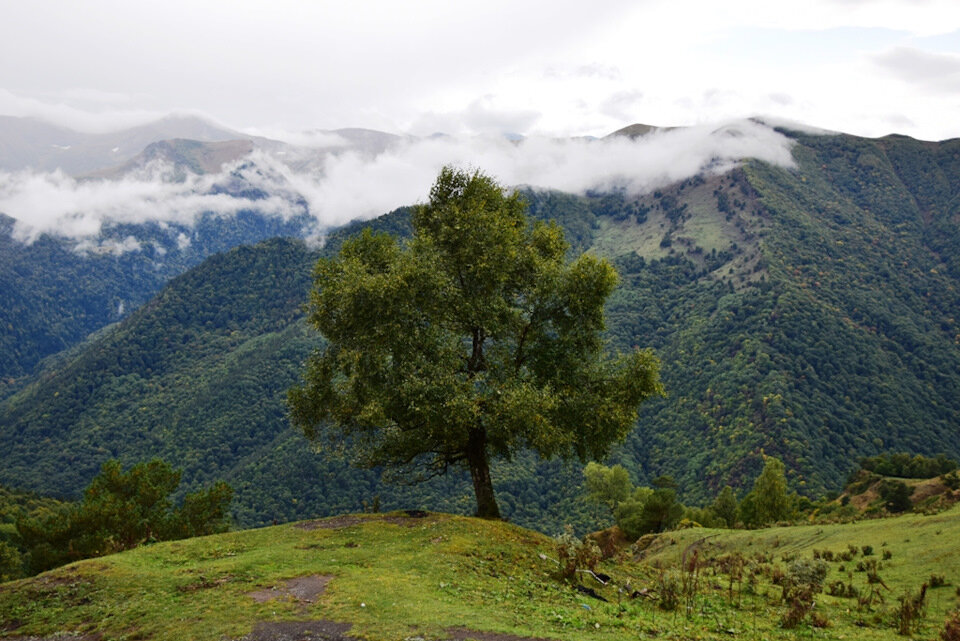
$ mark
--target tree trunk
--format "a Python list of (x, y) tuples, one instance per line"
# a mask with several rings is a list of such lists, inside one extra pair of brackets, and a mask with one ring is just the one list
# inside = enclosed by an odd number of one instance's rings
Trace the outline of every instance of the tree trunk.
[(500, 519), (501, 517), (492, 486), (486, 448), (486, 434), (483, 428), (470, 431), (467, 447), (467, 459), (474, 486), (477, 505), (476, 516), (489, 519)]

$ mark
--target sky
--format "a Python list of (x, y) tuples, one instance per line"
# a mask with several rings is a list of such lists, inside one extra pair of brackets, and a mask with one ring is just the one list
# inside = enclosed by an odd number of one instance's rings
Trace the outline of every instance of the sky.
[(457, 135), (600, 136), (635, 121), (659, 126), (694, 125), (764, 115), (869, 137), (895, 132), (932, 140), (960, 136), (960, 5), (956, 0), (730, 0), (723, 2), (639, 0), (420, 1), (192, 0), (64, 0), (0, 1), (0, 114), (39, 117), (86, 131), (105, 131), (140, 123), (174, 112), (197, 113), (244, 132), (284, 139), (304, 130), (361, 127), (418, 135), (440, 132)]

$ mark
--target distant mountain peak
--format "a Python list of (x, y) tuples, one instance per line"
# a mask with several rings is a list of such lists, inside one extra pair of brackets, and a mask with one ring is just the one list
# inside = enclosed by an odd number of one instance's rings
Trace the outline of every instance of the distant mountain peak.
[(207, 174), (219, 172), (225, 164), (236, 161), (252, 152), (254, 148), (254, 142), (245, 139), (209, 142), (187, 139), (175, 138), (150, 143), (141, 153), (121, 165), (85, 174), (82, 178), (105, 179), (118, 179), (130, 172), (144, 167), (151, 162), (158, 160), (169, 163), (179, 170), (186, 170), (196, 174)]
[(251, 136), (231, 130), (199, 116), (186, 114), (172, 114), (158, 120), (108, 133), (84, 133), (37, 119), (0, 116), (0, 170), (17, 171), (29, 168), (41, 171), (52, 171), (58, 169), (73, 175), (87, 174), (115, 166), (136, 157), (150, 144), (164, 140), (187, 139), (204, 142), (219, 142), (233, 140), (251, 140)]
[(624, 137), (628, 137), (634, 139), (664, 128), (658, 127), (653, 125), (638, 123), (634, 123), (608, 134), (605, 138)]

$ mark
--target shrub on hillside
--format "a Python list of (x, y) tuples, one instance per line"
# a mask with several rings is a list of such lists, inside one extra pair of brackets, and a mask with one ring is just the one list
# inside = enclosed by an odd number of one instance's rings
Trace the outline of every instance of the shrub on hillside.
[(580, 539), (575, 536), (571, 527), (567, 526), (564, 533), (556, 538), (560, 577), (567, 580), (575, 578), (578, 572), (584, 570), (594, 570), (602, 557), (601, 551), (592, 539)]
[(783, 592), (783, 601), (789, 606), (781, 620), (782, 627), (789, 629), (797, 626), (803, 621), (813, 608), (815, 595), (821, 593), (828, 570), (828, 564), (822, 560), (815, 559), (811, 560), (805, 559), (792, 562), (781, 580)]
[(960, 641), (960, 610), (955, 610), (946, 621), (943, 629), (940, 634), (941, 641)]
[(891, 513), (897, 513), (906, 511), (912, 508), (912, 504), (910, 500), (913, 490), (901, 481), (888, 480), (883, 481), (878, 487), (878, 491), (882, 500), (884, 501), (884, 508)]

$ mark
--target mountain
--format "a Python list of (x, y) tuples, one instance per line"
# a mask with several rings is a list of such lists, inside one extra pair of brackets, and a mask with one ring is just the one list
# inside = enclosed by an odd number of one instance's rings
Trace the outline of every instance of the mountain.
[(138, 155), (119, 166), (95, 171), (84, 175), (87, 179), (119, 179), (132, 172), (142, 170), (150, 163), (159, 161), (173, 166), (181, 172), (186, 171), (199, 175), (219, 172), (225, 164), (235, 162), (248, 155), (255, 149), (254, 143), (249, 140), (230, 140), (215, 142), (205, 142), (187, 139), (171, 139), (151, 143)]
[[(784, 131), (794, 141), (792, 169), (751, 161), (722, 174), (703, 174), (637, 198), (618, 190), (581, 196), (539, 191), (527, 192), (533, 217), (558, 219), (573, 247), (611, 257), (621, 274), (621, 284), (609, 303), (609, 338), (614, 349), (651, 346), (659, 353), (668, 397), (643, 406), (637, 428), (614, 456), (641, 484), (664, 473), (675, 476), (685, 501), (705, 501), (725, 484), (748, 489), (767, 454), (784, 459), (792, 486), (811, 496), (840, 487), (858, 458), (889, 450), (960, 456), (960, 334), (955, 317), (960, 305), (960, 140), (930, 143), (897, 136), (878, 139)], [(301, 309), (315, 255), (293, 241), (276, 241), (214, 257), (172, 282), (155, 299), (115, 327), (47, 366), (33, 382), (0, 404), (0, 483), (60, 495), (76, 495), (104, 459), (119, 456), (130, 462), (158, 454), (184, 467), (188, 488), (221, 477), (237, 486), (236, 517), (244, 525), (357, 509), (378, 495), (384, 507), (422, 506), (459, 511), (472, 510), (468, 485), (457, 476), (420, 488), (383, 486), (374, 472), (358, 472), (333, 459), (315, 455), (286, 422), (283, 398), (307, 353), (320, 343), (304, 324)], [(589, 509), (578, 499), (579, 467), (522, 457), (493, 471), (503, 511), (515, 521), (553, 532), (564, 522), (586, 522)], [(368, 224), (403, 236), (410, 229), (402, 209)], [(323, 252), (332, 252), (359, 224), (332, 235)]]
[(17, 388), (43, 359), (75, 346), (90, 334), (120, 320), (155, 295), (169, 279), (200, 263), (207, 257), (239, 245), (277, 236), (303, 237), (312, 227), (312, 220), (306, 214), (289, 219), (264, 215), (248, 208), (226, 218), (211, 212), (202, 213), (189, 224), (160, 224), (114, 225), (106, 227), (94, 243), (83, 245), (71, 240), (45, 234), (30, 244), (16, 239), (13, 219), (0, 214), (0, 399)]
[[(307, 442), (287, 423), (285, 391), (298, 380), (303, 361), (321, 342), (305, 325), (302, 310), (317, 253), (294, 239), (278, 239), (213, 256), (196, 268), (172, 280), (157, 297), (65, 358), (53, 362), (40, 372), (37, 382), (8, 398), (0, 411), (0, 435), (9, 447), (0, 476), (12, 486), (41, 488), (48, 494), (76, 496), (106, 458), (120, 457), (129, 461), (157, 455), (183, 468), (185, 490), (222, 477), (236, 487), (235, 518), (245, 525), (289, 520), (303, 513), (325, 514), (360, 508), (378, 497), (385, 510), (398, 505), (442, 505), (454, 511), (468, 510), (473, 498), (461, 475), (420, 487), (382, 486), (378, 472), (354, 470), (341, 461), (315, 456)], [(513, 497), (504, 502), (515, 518), (533, 523), (551, 505), (571, 504), (578, 491), (578, 472), (558, 463), (540, 463), (523, 456), (500, 474), (501, 488)], [(405, 210), (372, 222), (373, 227), (399, 234), (410, 233)], [(525, 480), (535, 474), (557, 482), (534, 497)], [(355, 226), (331, 236), (324, 251), (334, 252), (344, 237), (359, 229)]]
[(142, 152), (147, 145), (158, 141), (178, 138), (211, 142), (251, 138), (194, 116), (169, 116), (154, 122), (109, 133), (90, 133), (80, 132), (32, 118), (0, 116), (0, 171), (14, 171), (29, 168), (39, 171), (61, 170), (68, 174), (78, 175), (120, 164)]
[[(215, 253), (276, 236), (306, 237), (317, 232), (304, 198), (286, 185), (283, 174), (261, 166), (249, 156), (254, 149), (277, 151), (283, 144), (263, 139), (232, 139), (240, 135), (196, 118), (171, 118), (113, 134), (81, 134), (29, 119), (0, 118), (0, 138), (20, 140), (34, 156), (17, 156), (18, 145), (0, 146), (0, 153), (18, 169), (46, 147), (45, 141), (54, 139), (70, 142), (69, 156), (85, 167), (101, 167), (108, 157), (113, 164), (143, 142), (153, 140), (123, 164), (89, 172), (75, 180), (41, 179), (9, 174), (3, 185), (6, 196), (28, 202), (20, 222), (0, 212), (0, 398), (16, 387), (43, 359), (77, 344), (91, 333), (124, 317), (159, 291), (168, 280)], [(29, 226), (37, 202), (68, 203), (60, 219), (37, 230)], [(75, 236), (70, 223), (86, 216), (96, 223), (98, 231)], [(146, 210), (171, 208), (167, 218), (150, 222), (151, 213), (125, 215), (128, 210)], [(157, 139), (173, 133), (226, 140)], [(124, 153), (99, 154), (98, 150), (122, 141)]]
[(638, 123), (634, 123), (613, 132), (605, 137), (627, 137), (633, 139), (643, 136), (655, 131), (662, 129), (658, 127), (646, 124)]

